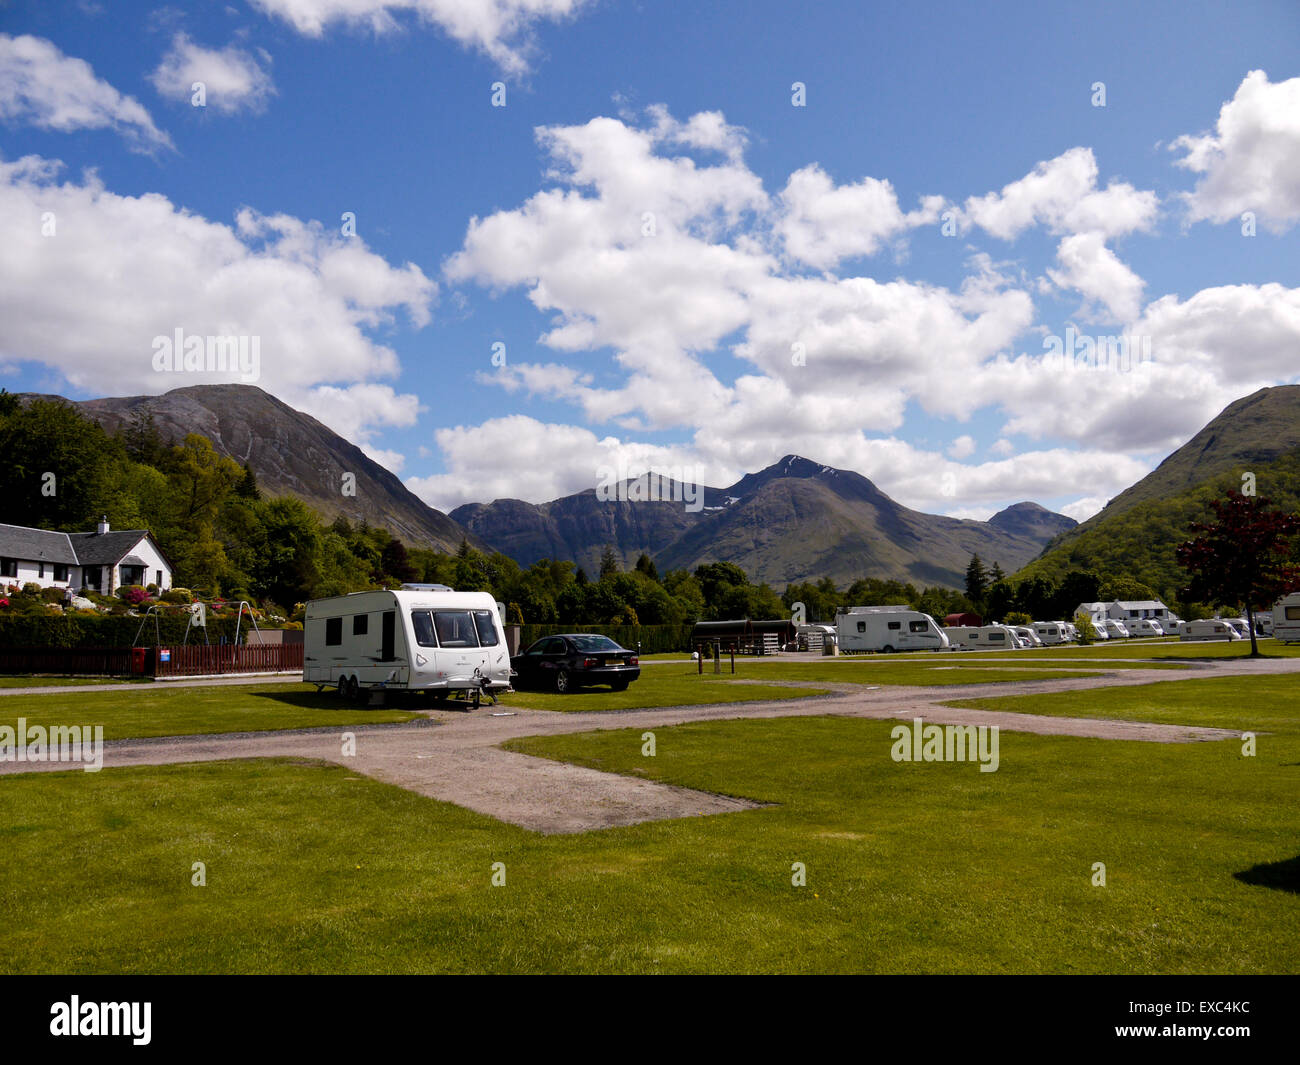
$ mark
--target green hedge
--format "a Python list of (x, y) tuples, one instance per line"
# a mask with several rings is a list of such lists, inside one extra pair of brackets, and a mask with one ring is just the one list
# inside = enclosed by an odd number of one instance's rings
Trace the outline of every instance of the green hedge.
[(543, 636), (577, 632), (588, 632), (606, 635), (623, 646), (635, 650), (640, 643), (640, 653), (648, 654), (690, 651), (690, 636), (693, 624), (662, 625), (572, 624), (568, 625), (550, 624), (526, 624), (521, 627), (521, 650)]
[[(143, 620), (139, 617), (74, 615), (16, 615), (0, 618), (0, 647), (40, 648), (45, 647), (131, 647)], [(140, 633), (141, 645), (152, 646), (156, 643), (155, 632), (160, 632), (162, 645), (180, 645), (186, 630), (187, 617), (174, 615), (159, 617), (157, 631), (151, 616)], [(235, 624), (234, 619), (219, 619), (209, 616), (207, 625), (208, 641), (217, 644), (223, 636), (229, 641), (234, 638)], [(189, 643), (203, 643), (203, 630), (191, 630)], [(241, 633), (251, 627), (245, 617)]]

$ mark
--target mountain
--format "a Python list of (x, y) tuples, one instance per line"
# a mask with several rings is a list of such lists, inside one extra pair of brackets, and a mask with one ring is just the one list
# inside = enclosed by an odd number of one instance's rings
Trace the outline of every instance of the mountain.
[(1071, 569), (1091, 570), (1104, 577), (1132, 577), (1166, 597), (1175, 598), (1186, 577), (1174, 558), (1175, 546), (1189, 538), (1189, 523), (1209, 518), (1208, 503), (1231, 489), (1243, 490), (1243, 474), (1254, 474), (1255, 492), (1288, 512), (1300, 511), (1300, 385), (1266, 388), (1231, 404), (1148, 475), (1111, 501), (1100, 513), (1054, 540), (1040, 558), (1026, 566), (1017, 576), (1044, 576), (1058, 580)]
[[(330, 520), (339, 515), (383, 527), (410, 547), (427, 547), (453, 553), (464, 538), (482, 549), (482, 541), (440, 512), (432, 509), (405, 487), (399, 478), (315, 419), (250, 384), (184, 386), (161, 395), (97, 399), (74, 403), (83, 413), (99, 422), (110, 433), (129, 422), (137, 412), (151, 412), (159, 431), (178, 440), (191, 431), (207, 437), (219, 453), (251, 467), (264, 493), (298, 497)], [(343, 495), (344, 473), (355, 475), (355, 496)]]
[(897, 504), (865, 477), (790, 455), (724, 489), (704, 488), (702, 509), (690, 513), (681, 502), (605, 502), (592, 490), (536, 506), (513, 499), (462, 506), (450, 516), (525, 566), (542, 557), (571, 558), (592, 572), (608, 542), (629, 567), (641, 552), (651, 554), (661, 572), (716, 561), (734, 562), (754, 580), (778, 584), (827, 577), (841, 583), (867, 576), (960, 588), (971, 553), (1011, 571), (1038, 555), (1047, 541), (1075, 524), (1032, 503), (1011, 506), (986, 523), (924, 514)]

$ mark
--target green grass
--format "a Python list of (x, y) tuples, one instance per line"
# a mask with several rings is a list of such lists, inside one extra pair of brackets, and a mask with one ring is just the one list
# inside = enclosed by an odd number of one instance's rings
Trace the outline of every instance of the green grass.
[[(640, 729), (529, 739), (511, 744), (517, 750), (775, 804), (746, 813), (654, 823), (571, 836), (541, 836), (332, 767), (266, 761), (0, 777), (0, 970), (7, 972), (1133, 972), (1137, 973), (1300, 972), (1300, 872), (1294, 803), (1300, 740), (1289, 735), (1243, 759), (1235, 743), (1169, 745), (1002, 733), (1000, 771), (984, 775), (972, 764), (898, 764), (889, 759), (891, 722), (815, 717), (704, 723), (657, 729), (657, 757), (642, 758)], [(207, 863), (207, 887), (190, 886), (195, 861)], [(806, 863), (807, 887), (791, 886), (793, 862)], [(1091, 886), (1094, 862), (1106, 863), (1107, 887)], [(489, 886), (494, 862), (506, 864), (506, 886)]]
[(28, 725), (75, 724), (103, 725), (105, 740), (213, 733), (275, 730), (347, 724), (367, 724), (410, 721), (418, 714), (403, 710), (366, 709), (342, 702), (332, 690), (317, 694), (314, 685), (285, 683), (194, 687), (153, 686), (64, 697), (55, 693), (4, 696), (0, 701), (0, 724), (14, 724), (19, 716), (27, 719)]
[[(1156, 638), (1152, 639), (1111, 641), (1087, 646), (1073, 645), (1046, 648), (1033, 652), (1040, 655), (1103, 660), (1111, 657), (1161, 659), (1173, 662), (1185, 660), (1218, 660), (1226, 658), (1247, 658), (1250, 652), (1250, 640), (1228, 642), (1216, 641), (1182, 641), (1175, 638)], [(1269, 657), (1285, 658), (1300, 656), (1300, 644), (1284, 644), (1272, 639), (1257, 641), (1261, 653)]]
[(949, 705), (988, 710), (1058, 716), (1084, 717), (1212, 727), (1246, 731), (1259, 731), (1300, 736), (1300, 704), (1296, 703), (1300, 684), (1295, 674), (1181, 680), (1140, 686), (1015, 697), (954, 700)]
[(111, 677), (89, 678), (50, 677), (35, 675), (26, 676), (8, 676), (0, 677), (0, 689), (13, 688), (59, 686), (101, 686), (127, 683), (140, 684), (152, 683), (152, 677)]

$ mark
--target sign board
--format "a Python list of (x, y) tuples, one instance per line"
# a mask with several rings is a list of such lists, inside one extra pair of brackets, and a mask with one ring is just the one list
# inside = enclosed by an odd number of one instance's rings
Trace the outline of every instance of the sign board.
[(165, 663), (170, 662), (171, 658), (170, 649), (160, 649), (159, 654), (159, 661)]

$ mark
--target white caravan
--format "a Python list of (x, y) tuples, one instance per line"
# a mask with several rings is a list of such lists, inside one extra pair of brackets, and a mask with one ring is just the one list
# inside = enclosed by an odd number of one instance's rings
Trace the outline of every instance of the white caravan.
[(1275, 638), (1287, 643), (1300, 641), (1300, 592), (1289, 594), (1277, 602), (1272, 611), (1272, 633)]
[(1243, 617), (1234, 618), (1216, 619), (1217, 620), (1222, 620), (1237, 632), (1242, 639), (1250, 639), (1250, 629), (1247, 620)]
[(1209, 641), (1213, 640), (1226, 641), (1239, 640), (1243, 638), (1240, 633), (1221, 619), (1206, 619), (1184, 622), (1180, 629), (1180, 639), (1184, 641)]
[(511, 663), (498, 605), (489, 593), (457, 592), (440, 585), (404, 585), (401, 590), (359, 592), (308, 602), (304, 620), (304, 680), (321, 688), (335, 685), (342, 696), (365, 702), (377, 690), (419, 691), (444, 697), (454, 692), (492, 694), (510, 689)]
[(1131, 636), (1136, 637), (1160, 637), (1167, 635), (1158, 621), (1151, 618), (1131, 619), (1126, 626)]
[(1017, 650), (1022, 649), (1019, 640), (1012, 629), (1003, 625), (987, 625), (982, 627), (966, 626), (945, 627), (943, 631), (953, 647), (970, 649)]
[(1033, 622), (1032, 629), (1044, 645), (1057, 645), (1070, 642), (1071, 637), (1063, 622)]
[(1131, 634), (1124, 623), (1108, 618), (1103, 621), (1108, 637), (1113, 638), (1129, 638)]
[(841, 652), (935, 650), (949, 647), (948, 637), (931, 616), (903, 606), (852, 607), (847, 612), (837, 615), (836, 626), (838, 644)]
[(1014, 631), (1021, 642), (1022, 646), (1030, 648), (1043, 647), (1043, 642), (1030, 626), (1015, 626)]

